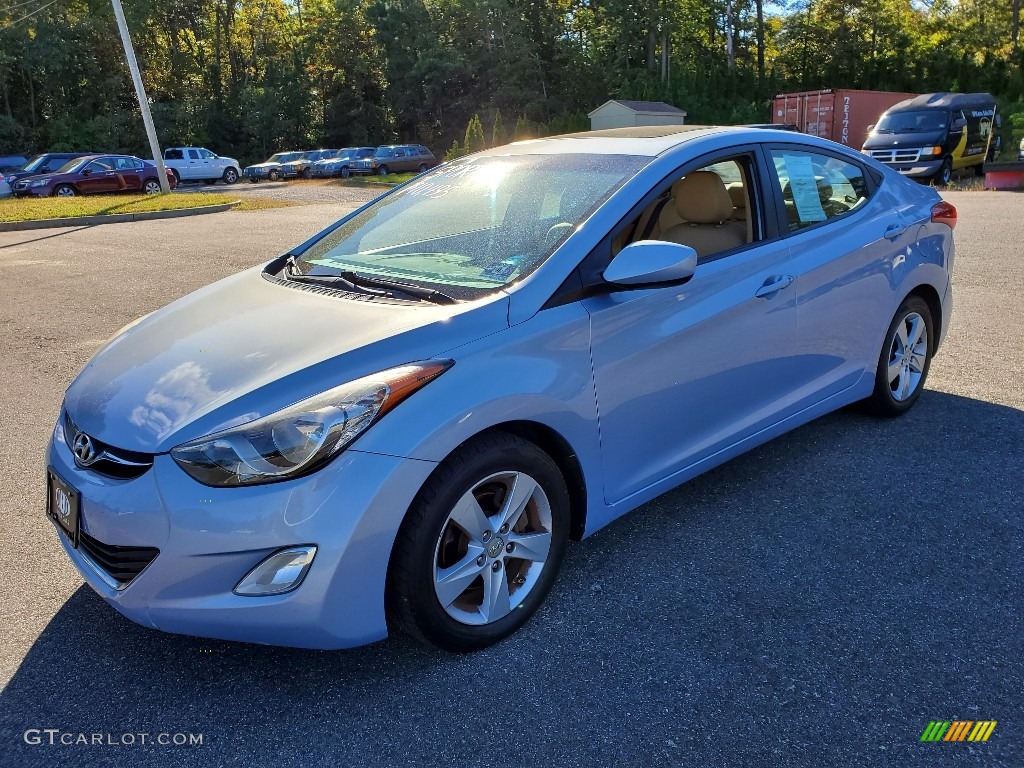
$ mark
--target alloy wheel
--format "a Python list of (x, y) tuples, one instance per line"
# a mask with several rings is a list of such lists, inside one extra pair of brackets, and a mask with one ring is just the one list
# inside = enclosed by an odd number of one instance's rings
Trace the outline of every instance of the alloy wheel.
[(887, 372), (890, 390), (894, 399), (898, 401), (905, 401), (915, 392), (920, 385), (926, 366), (928, 354), (928, 337), (927, 326), (923, 317), (915, 311), (907, 314), (897, 326), (890, 347)]
[(525, 472), (506, 471), (489, 475), (478, 482), (460, 498), (446, 519), (436, 545), (434, 557), (434, 592), (447, 615), (461, 624), (484, 625), (500, 620), (522, 603), (536, 585), (548, 557), (552, 538), (552, 509), (548, 498), (540, 484)]
[(144, 194), (150, 195), (157, 194), (161, 192), (160, 184), (154, 180), (150, 180), (145, 183), (144, 188)]

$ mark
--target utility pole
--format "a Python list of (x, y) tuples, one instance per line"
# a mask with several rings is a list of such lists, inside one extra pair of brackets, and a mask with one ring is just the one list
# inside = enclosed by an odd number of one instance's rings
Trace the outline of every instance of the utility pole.
[(158, 179), (163, 193), (170, 193), (170, 188), (166, 171), (147, 98), (120, 0), (112, 0), (113, 8), (141, 111), (151, 150), (157, 169)]

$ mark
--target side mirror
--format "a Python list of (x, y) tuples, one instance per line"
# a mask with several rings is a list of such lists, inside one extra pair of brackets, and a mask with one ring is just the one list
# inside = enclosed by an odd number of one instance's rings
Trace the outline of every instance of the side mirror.
[(952, 121), (951, 130), (957, 131), (963, 129), (967, 124), (966, 119), (962, 118), (958, 118)]
[(684, 282), (693, 276), (697, 263), (698, 253), (689, 246), (664, 241), (644, 240), (632, 243), (624, 247), (613, 259), (603, 273), (603, 277), (606, 282), (622, 286), (648, 286), (652, 285)]
[(80, 175), (84, 176), (88, 176), (92, 173), (91, 169), (87, 168), (80, 170)]

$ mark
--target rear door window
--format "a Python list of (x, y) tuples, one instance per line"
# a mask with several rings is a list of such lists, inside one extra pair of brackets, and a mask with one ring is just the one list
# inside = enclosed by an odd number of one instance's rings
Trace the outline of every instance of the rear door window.
[(869, 189), (863, 168), (856, 164), (823, 154), (797, 149), (772, 149), (771, 154), (775, 176), (785, 208), (789, 231), (795, 231), (819, 224), (850, 212), (862, 206), (869, 196)]

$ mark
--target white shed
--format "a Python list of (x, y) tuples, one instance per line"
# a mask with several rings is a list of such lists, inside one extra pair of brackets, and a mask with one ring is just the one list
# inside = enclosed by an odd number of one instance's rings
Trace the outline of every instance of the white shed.
[(686, 112), (665, 102), (655, 102), (624, 100), (610, 100), (588, 114), (592, 130), (627, 127), (661, 125), (681, 125), (685, 123)]

